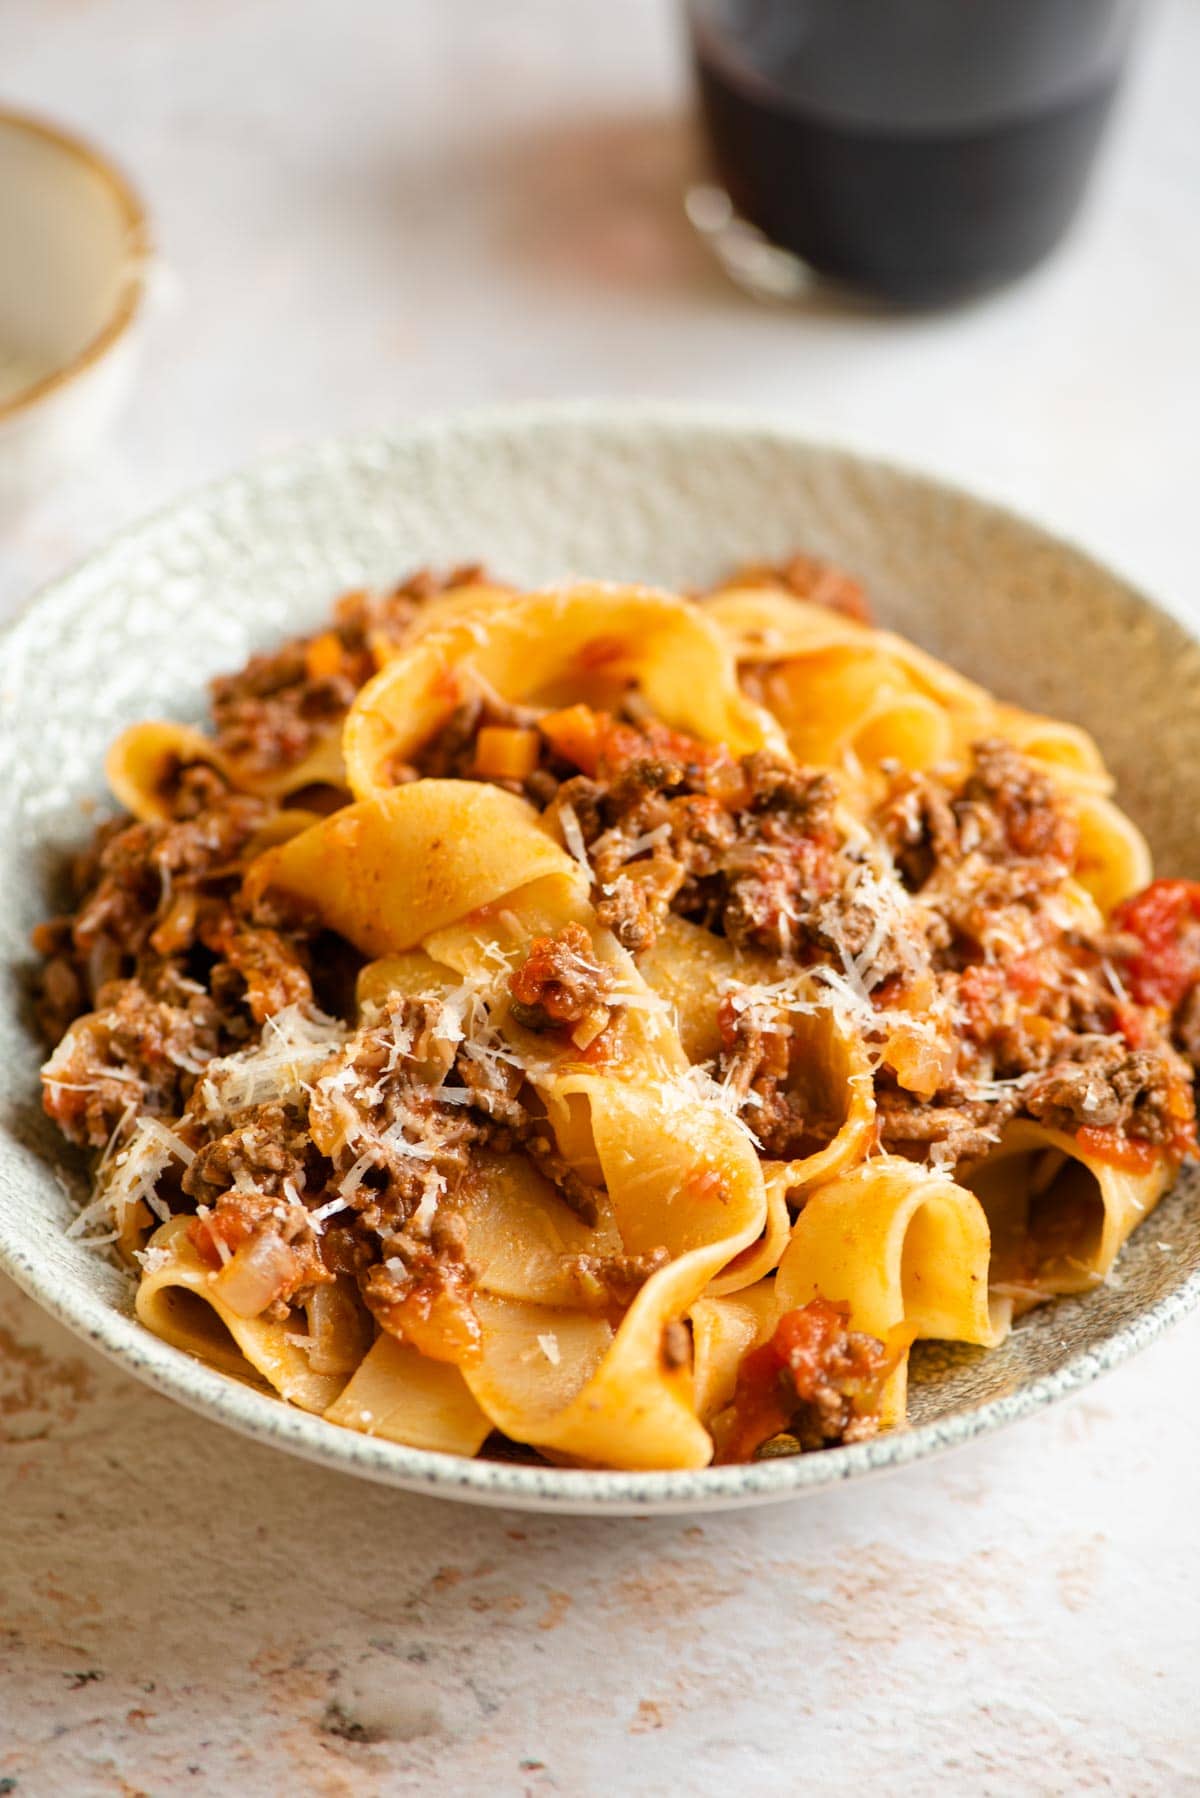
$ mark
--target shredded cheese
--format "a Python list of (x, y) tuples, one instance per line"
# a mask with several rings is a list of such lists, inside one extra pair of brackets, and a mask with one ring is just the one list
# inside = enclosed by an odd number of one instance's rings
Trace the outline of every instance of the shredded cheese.
[(267, 1020), (259, 1045), (210, 1062), (193, 1093), (191, 1107), (196, 1116), (217, 1118), (266, 1103), (296, 1098), (347, 1038), (347, 1028), (337, 1020), (293, 1004)]
[(625, 863), (661, 844), (670, 843), (672, 836), (672, 827), (669, 822), (665, 822), (621, 845), (619, 849), (608, 850), (609, 838), (620, 834), (615, 832), (609, 832), (597, 842), (596, 847), (598, 854), (602, 848), (609, 852), (610, 858), (619, 863)]
[(587, 874), (590, 882), (592, 874), (591, 866), (578, 817), (573, 807), (568, 803), (563, 803), (558, 806), (557, 813), (565, 847)]

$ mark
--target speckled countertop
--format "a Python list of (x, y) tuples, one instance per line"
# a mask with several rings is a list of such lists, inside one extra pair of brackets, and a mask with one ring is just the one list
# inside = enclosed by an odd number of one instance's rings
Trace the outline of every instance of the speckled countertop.
[[(32, 1795), (191, 1792), (793, 1793), (812, 1782), (887, 1794), (1200, 1793), (1200, 1429), (1200, 1317), (1076, 1400), (950, 1459), (778, 1509), (695, 1522), (558, 1520), (474, 1511), (362, 1486), (225, 1435), (99, 1364), (8, 1287), (0, 1289), (0, 1791)], [(9, 608), (120, 525), (210, 475), (301, 438), (484, 401), (593, 393), (735, 402), (928, 467), (1015, 503), (1089, 545), (1200, 625), (1194, 522), (1200, 382), (1200, 4), (1162, 0), (1088, 214), (1059, 258), (1020, 288), (960, 314), (896, 321), (828, 308), (760, 310), (725, 286), (681, 223), (678, 194), (692, 161), (672, 7), (663, 0), (355, 0), (6, 0), (2, 95), (92, 131), (139, 179), (155, 217), (164, 262), (137, 393), (109, 448), (0, 538), (0, 608)]]

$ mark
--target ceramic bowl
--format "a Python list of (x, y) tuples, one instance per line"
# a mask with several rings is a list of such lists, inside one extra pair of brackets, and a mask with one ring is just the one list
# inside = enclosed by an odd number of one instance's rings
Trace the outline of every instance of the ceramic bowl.
[(0, 509), (29, 501), (97, 443), (124, 396), (133, 368), (135, 336), (147, 260), (147, 230), (142, 207), (124, 178), (84, 142), (24, 114), (0, 110)]
[(37, 1104), (38, 1046), (27, 1024), (29, 930), (49, 909), (47, 882), (60, 855), (88, 835), (105, 745), (122, 725), (147, 715), (201, 716), (207, 677), (319, 619), (340, 589), (394, 579), (416, 565), (479, 558), (520, 583), (587, 574), (684, 586), (709, 582), (741, 560), (779, 556), (799, 546), (842, 563), (866, 580), (880, 618), (1012, 699), (1082, 723), (1096, 734), (1164, 871), (1200, 875), (1200, 651), (1178, 625), (1089, 557), (1002, 510), (909, 472), (808, 443), (786, 432), (703, 415), (592, 408), (474, 418), (321, 449), (231, 480), (127, 534), (44, 594), (0, 646), (0, 1263), (48, 1310), (139, 1379), (241, 1432), (331, 1466), (403, 1487), (484, 1503), (574, 1511), (698, 1510), (781, 1498), (902, 1464), (971, 1440), (1078, 1388), (1158, 1333), (1200, 1294), (1200, 1179), (1188, 1172), (1126, 1247), (1111, 1285), (1031, 1314), (997, 1352), (922, 1347), (915, 1356), (910, 1429), (862, 1444), (792, 1459), (686, 1473), (597, 1473), (443, 1458), (338, 1429), (210, 1370), (148, 1334), (133, 1320), (128, 1278), (65, 1235), (73, 1204), (59, 1172), (64, 1150)]

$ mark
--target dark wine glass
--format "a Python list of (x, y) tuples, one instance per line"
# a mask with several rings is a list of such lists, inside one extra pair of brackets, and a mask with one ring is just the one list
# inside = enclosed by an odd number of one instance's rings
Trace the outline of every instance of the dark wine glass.
[(932, 305), (961, 299), (1014, 278), (1038, 263), (1061, 237), (1079, 207), (1127, 57), (1141, 0), (689, 0), (686, 9), (702, 113), (716, 174), (736, 215), (814, 270), (901, 305)]

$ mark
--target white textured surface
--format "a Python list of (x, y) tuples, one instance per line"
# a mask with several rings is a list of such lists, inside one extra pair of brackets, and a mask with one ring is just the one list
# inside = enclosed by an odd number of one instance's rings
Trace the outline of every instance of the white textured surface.
[[(1194, 1672), (1200, 1635), (1200, 1449), (1194, 1420), (1200, 1325), (1194, 1318), (1079, 1401), (949, 1460), (782, 1510), (695, 1523), (585, 1523), (475, 1514), (354, 1484), (232, 1439), (101, 1368), (9, 1291), (3, 1294), (0, 1399), (0, 1773), (25, 1793), (215, 1790), (780, 1791), (836, 1776), (849, 1791), (1200, 1792)], [(1193, 524), (1198, 404), (1200, 6), (1165, 3), (1112, 141), (1103, 186), (1070, 247), (1027, 285), (959, 316), (911, 321), (759, 311), (723, 286), (678, 223), (677, 191), (688, 163), (669, 7), (644, 0), (437, 0), (331, 8), (315, 0), (7, 1), (5, 95), (92, 130), (145, 186), (175, 286), (151, 332), (139, 393), (110, 451), (7, 535), (0, 560), (0, 601), (11, 604), (123, 522), (213, 472), (294, 439), (479, 400), (589, 392), (733, 401), (920, 463), (1019, 504), (1097, 549), (1186, 616), (1200, 621)]]

